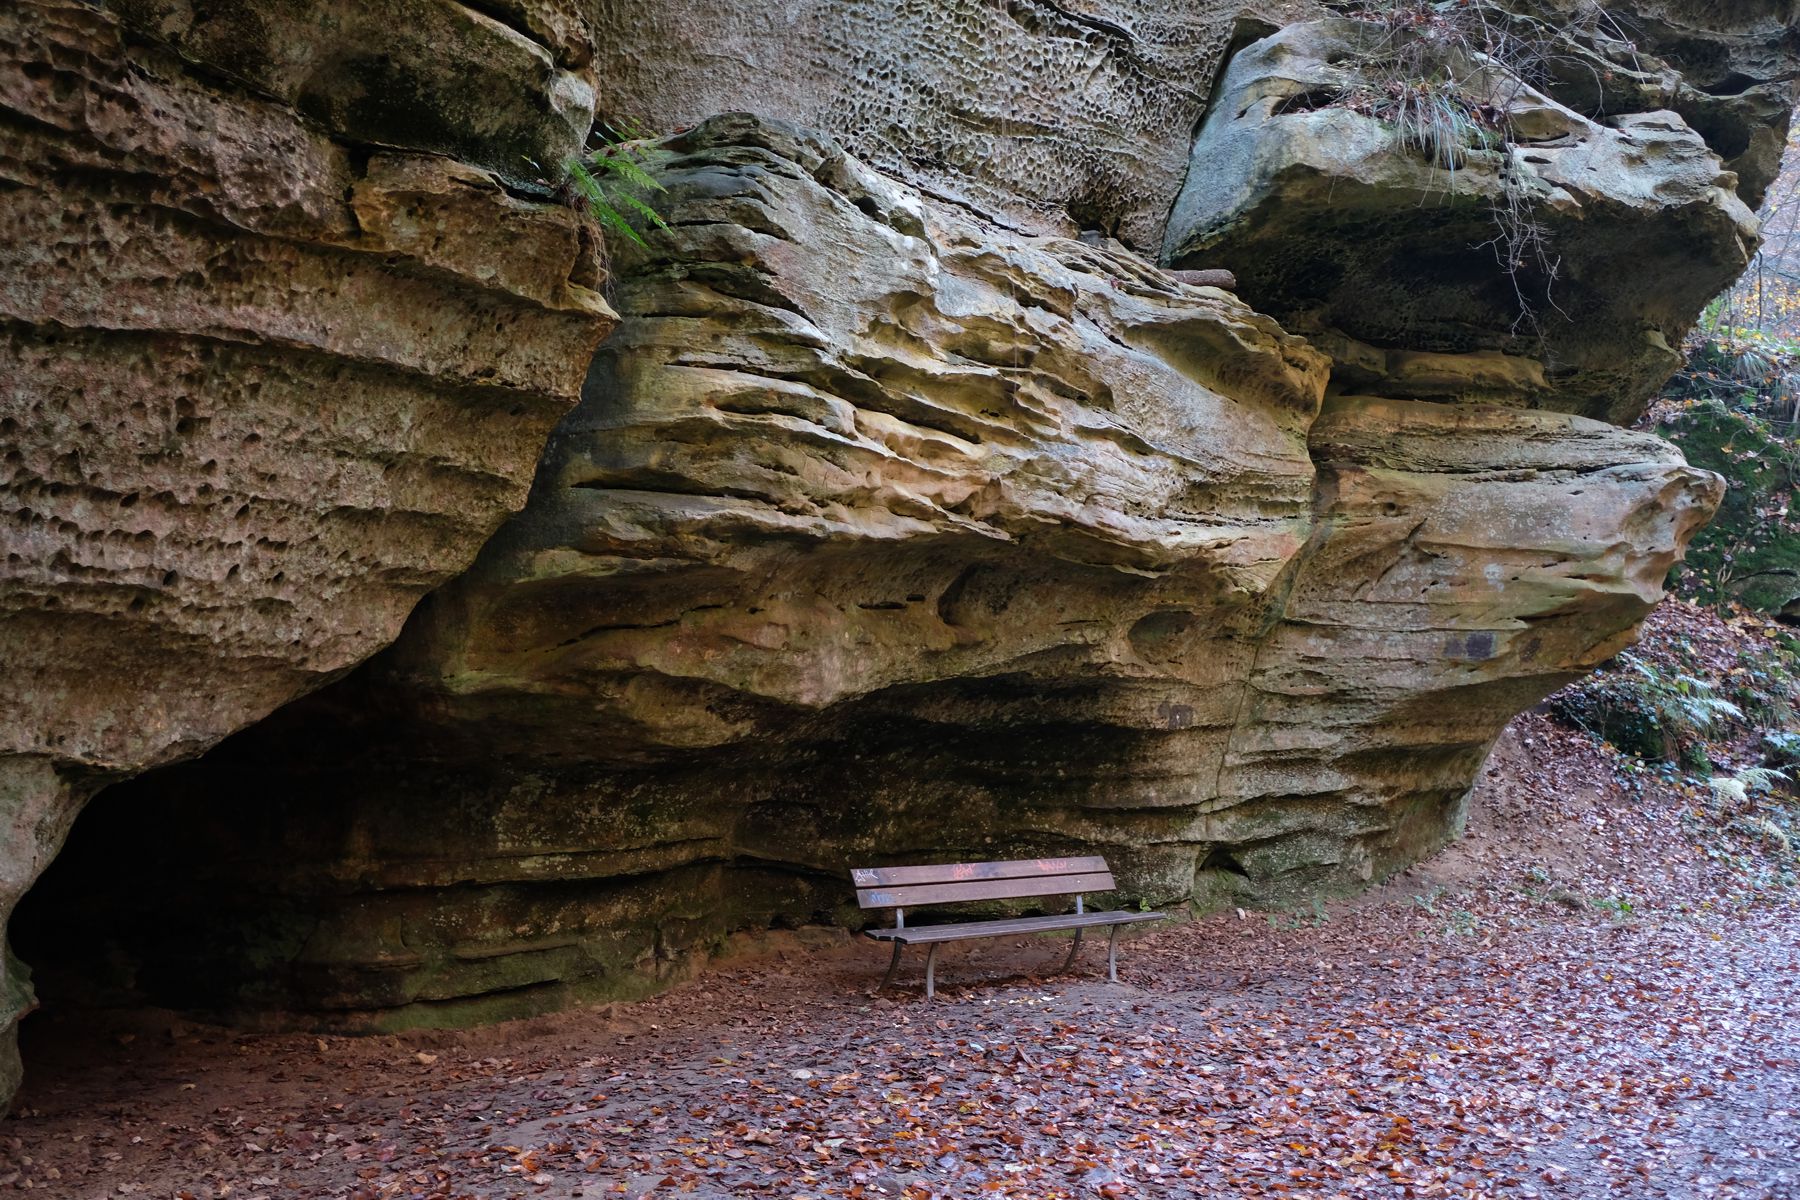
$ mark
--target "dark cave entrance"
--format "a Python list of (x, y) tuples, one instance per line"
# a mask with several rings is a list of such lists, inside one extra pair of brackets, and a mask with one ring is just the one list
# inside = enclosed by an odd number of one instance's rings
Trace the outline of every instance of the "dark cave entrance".
[[(1130, 683), (1047, 685), (1032, 679), (987, 679), (949, 696), (944, 688), (896, 690), (791, 723), (788, 740), (649, 761), (559, 762), (496, 753), (492, 744), (418, 725), (372, 701), (354, 676), (223, 742), (201, 758), (143, 775), (100, 793), (76, 821), (63, 850), (20, 904), (11, 928), (18, 957), (31, 966), (44, 1010), (23, 1024), (28, 1052), (46, 1027), (156, 1009), (237, 1028), (367, 1032), (487, 1023), (600, 1000), (639, 998), (693, 972), (736, 931), (860, 923), (847, 870), (884, 861), (959, 861), (1103, 853), (1121, 880), (1192, 879), (1198, 847), (1179, 836), (1193, 810), (1168, 794), (1170, 757), (1205, 757), (1219, 730), (1171, 715), (1148, 730), (1073, 719)], [(1180, 902), (1179, 891), (1130, 892), (1120, 904)]]
[[(204, 863), (222, 850), (219, 824), (160, 795), (161, 771), (99, 792), (76, 819), (63, 848), (17, 906), (8, 930), (15, 952), (30, 967), (42, 1012), (155, 1006), (203, 1012), (214, 1006), (227, 982), (218, 976), (219, 964), (251, 956), (219, 952), (229, 946), (230, 930), (280, 925), (278, 900), (246, 889), (206, 886)], [(37, 1017), (21, 1025), (28, 1036)]]

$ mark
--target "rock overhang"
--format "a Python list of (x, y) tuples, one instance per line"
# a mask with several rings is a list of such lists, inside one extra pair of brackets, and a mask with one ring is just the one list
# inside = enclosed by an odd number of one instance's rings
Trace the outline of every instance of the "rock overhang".
[[(282, 151), (222, 189), (183, 150), (159, 169), (168, 194), (209, 196), (203, 214), (335, 251), (377, 247), (400, 273), (457, 292), (506, 293), (518, 321), (475, 322), (439, 360), (393, 334), (410, 306), (357, 289), (330, 333), (399, 358), (394, 375), (454, 377), (459, 405), (541, 393), (517, 413), (537, 437), (586, 371), (582, 404), (551, 435), (525, 506), (471, 568), (416, 610), (393, 650), (314, 697), (284, 709), (189, 767), (116, 790), (98, 808), (116, 872), (46, 892), (97, 942), (121, 919), (155, 952), (144, 993), (215, 1009), (365, 1028), (523, 1012), (586, 994), (635, 994), (725, 930), (777, 920), (848, 919), (841, 868), (871, 856), (1002, 857), (1093, 847), (1118, 867), (1129, 899), (1281, 903), (1360, 884), (1428, 853), (1457, 829), (1473, 774), (1507, 716), (1626, 644), (1687, 536), (1718, 498), (1662, 444), (1562, 412), (1628, 414), (1718, 274), (1747, 246), (1741, 201), (1765, 185), (1779, 64), (1745, 49), (1770, 35), (1762, 16), (1711, 41), (1658, 7), (1656, 52), (1693, 65), (1693, 85), (1622, 71), (1590, 104), (1575, 77), (1552, 79), (1517, 114), (1519, 165), (1554, 228), (1586, 238), (1564, 294), (1583, 333), (1552, 355), (1498, 324), (1509, 280), (1484, 275), (1486, 292), (1431, 308), (1464, 335), (1410, 337), (1391, 316), (1430, 293), (1414, 264), (1387, 287), (1293, 306), (1266, 276), (1287, 252), (1341, 265), (1442, 241), (1441, 274), (1463, 280), (1491, 224), (1479, 152), (1452, 179), (1395, 146), (1365, 114), (1267, 104), (1240, 148), (1187, 136), (1235, 25), (1221, 10), (1158, 23), (1140, 5), (1086, 24), (1052, 5), (943, 6), (960, 39), (1044, 39), (1019, 78), (1056, 79), (1073, 54), (1099, 88), (1051, 95), (1045, 113), (1098, 96), (1057, 138), (958, 103), (947, 69), (960, 59), (893, 64), (825, 94), (812, 68), (857, 54), (855, 4), (821, 13), (753, 106), (826, 129), (714, 116), (665, 141), (660, 169), (671, 230), (612, 248), (623, 322), (596, 360), (581, 349), (608, 317), (585, 288), (601, 281), (572, 213), (531, 203), (514, 158), (542, 165), (584, 136), (585, 86), (671, 126), (739, 104), (707, 101), (731, 74), (667, 71), (669, 23), (729, 19), (680, 4), (625, 30), (621, 13), (549, 3), (455, 6), (421, 24), (498, 40), (481, 72), (534, 63), (526, 86), (485, 91), (498, 111), (447, 104), (439, 117), (399, 132), (400, 108), (310, 100), (321, 73), (247, 59), (227, 72)], [(153, 721), (70, 706), (66, 715), (190, 753), (390, 638), (416, 595), (458, 570), (479, 537), (452, 545), (418, 527), (434, 478), (465, 450), (420, 441), (419, 469), (330, 475), (364, 505), (392, 494), (409, 510), (384, 526), (412, 556), (367, 581), (396, 589), (378, 604), (349, 588), (295, 586), (315, 574), (292, 549), (331, 538), (263, 537), (266, 576), (282, 575), (284, 612), (317, 603), (342, 618), (347, 638), (310, 675), (201, 729), (172, 702), (185, 693), (146, 674)], [(1112, 239), (1153, 247), (1185, 163), (1236, 170), (1234, 219), (1207, 228), (1201, 267), (1237, 266), (1237, 294), (1190, 286)], [(1305, 139), (1271, 132), (1307, 117), (1353, 159), (1319, 224), (1273, 238), (1257, 154), (1290, 163), (1282, 187), (1318, 190)], [(215, 16), (120, 4), (127, 23), (196, 68), (217, 68), (228, 39)], [(455, 518), (492, 521), (523, 498), (523, 457), (495, 424)], [(346, 409), (354, 394), (331, 375), (316, 382), (338, 398), (330, 444), (362, 438), (374, 459), (394, 421)], [(971, 129), (941, 158), (894, 155), (893, 130), (949, 137), (931, 122), (961, 110)], [(4, 863), (16, 892), (73, 813), (65, 803)], [(1253, 44), (1232, 58), (1263, 95), (1300, 94)], [(255, 676), (222, 668), (189, 700), (242, 699)], [(453, 57), (407, 73), (411, 97), (454, 86)], [(136, 905), (118, 889), (179, 876), (166, 907)], [(1691, 285), (1650, 296), (1656, 271), (1700, 264)], [(294, 63), (357, 59), (368, 46), (320, 44)], [(293, 36), (295, 11), (272, 4), (263, 39)], [(1708, 45), (1739, 55), (1745, 80), (1720, 72)], [(481, 377), (490, 360), (516, 368), (518, 389)], [(300, 311), (264, 315), (318, 340)], [(1613, 54), (1593, 29), (1573, 57)], [(188, 830), (189, 851), (157, 839), (159, 828)]]
[[(624, 318), (542, 461), (530, 501), (463, 576), (421, 605), (396, 645), (351, 678), (128, 801), (182, 823), (213, 823), (249, 763), (282, 762), (290, 780), (272, 793), (287, 860), (256, 879), (326, 930), (285, 973), (228, 994), (356, 1025), (411, 1021), (448, 997), (471, 1005), (503, 981), (527, 1007), (578, 991), (629, 992), (681, 961), (662, 954), (744, 923), (835, 918), (844, 864), (874, 854), (963, 857), (1084, 848), (1103, 851), (1145, 901), (1279, 903), (1379, 877), (1455, 835), (1469, 782), (1507, 717), (1623, 645), (1719, 486), (1656, 439), (1560, 412), (1328, 391), (1329, 358), (1224, 291), (1189, 286), (1116, 247), (1010, 233), (862, 165), (829, 138), (739, 113), (668, 139), (657, 159), (669, 229), (615, 253), (615, 302)], [(356, 930), (387, 921), (420, 957), (392, 963)], [(342, 746), (342, 766), (305, 761), (303, 746)], [(221, 941), (245, 935), (230, 912), (215, 921)], [(231, 857), (260, 859), (254, 834)]]
[[(1398, 125), (1370, 107), (1384, 104), (1383, 61), (1397, 35), (1379, 21), (1340, 17), (1286, 26), (1234, 54), (1218, 82), (1218, 97), (1198, 131), (1186, 183), (1172, 210), (1162, 253), (1174, 265), (1206, 264), (1235, 271), (1241, 294), (1297, 331), (1348, 346), (1352, 373), (1393, 352), (1535, 362), (1542, 379), (1519, 379), (1508, 400), (1630, 422), (1679, 361), (1676, 347), (1702, 306), (1745, 268), (1760, 241), (1755, 216), (1738, 193), (1740, 180), (1678, 113), (1664, 108), (1585, 115), (1489, 61), (1447, 68), (1455, 103), (1495, 110), (1452, 127), (1468, 143), (1443, 150), (1457, 160), (1447, 164), (1406, 143)], [(1439, 397), (1461, 395), (1453, 373)]]

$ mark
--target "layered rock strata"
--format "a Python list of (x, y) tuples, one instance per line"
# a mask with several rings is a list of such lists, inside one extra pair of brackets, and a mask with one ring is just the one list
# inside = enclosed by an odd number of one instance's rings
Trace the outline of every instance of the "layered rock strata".
[[(1796, 54), (1791, 4), (1540, 0), (1417, 8), (1439, 56), (1404, 84), (1449, 104), (1451, 142), (1384, 120), (1383, 55), (1366, 37), (1400, 5), (1200, 4), (1016, 2), (592, 5), (561, 0), (259, 0), (237, 5), (34, 3), (0, 17), (5, 320), (12, 371), (0, 394), (0, 668), (13, 685), (0, 699), (0, 914), (39, 871), (86, 793), (255, 723), (205, 756), (106, 791), (14, 923), (32, 958), (129, 998), (350, 1027), (465, 1020), (653, 987), (734, 928), (821, 918), (849, 922), (847, 865), (1100, 849), (1125, 883), (1106, 903), (1290, 903), (1372, 880), (1454, 836), (1469, 781), (1506, 717), (1625, 644), (1719, 487), (1660, 443), (1588, 418), (1631, 416), (1701, 303), (1754, 249), (1753, 205), (1783, 143)], [(649, 153), (667, 226), (618, 251), (619, 334), (593, 359), (607, 324), (591, 230), (545, 198), (597, 107), (612, 128), (688, 129)], [(1471, 13), (1543, 54), (1521, 72), (1456, 38)], [(0, 1021), (28, 1002), (9, 962)], [(271, 716), (394, 638), (390, 652)]]
[[(1335, 352), (1341, 385), (1442, 400), (1478, 398), (1562, 409), (1629, 424), (1681, 360), (1677, 348), (1699, 310), (1742, 272), (1759, 243), (1757, 219), (1738, 191), (1742, 182), (1683, 116), (1644, 95), (1586, 97), (1592, 105), (1637, 103), (1588, 116), (1456, 44), (1413, 47), (1446, 60), (1432, 68), (1467, 82), (1416, 98), (1410, 116), (1387, 110), (1394, 84), (1381, 75), (1409, 35), (1374, 20), (1335, 18), (1290, 25), (1238, 52), (1218, 82), (1216, 101), (1198, 132), (1187, 180), (1170, 217), (1163, 250), (1169, 262), (1231, 269), (1244, 299)], [(1616, 69), (1603, 59), (1584, 64), (1596, 79)], [(1452, 115), (1478, 101), (1494, 111)], [(1765, 132), (1786, 130), (1785, 115)]]
[[(665, 977), (728, 930), (783, 921), (849, 919), (848, 865), (1098, 849), (1124, 881), (1112, 903), (1291, 902), (1376, 879), (1453, 837), (1485, 750), (1512, 714), (1624, 646), (1720, 486), (1657, 439), (1564, 413), (1326, 391), (1332, 361), (1221, 290), (1184, 284), (1120, 249), (1009, 233), (868, 169), (828, 139), (745, 117), (722, 117), (669, 141), (661, 168), (668, 231), (620, 257), (616, 301), (627, 319), (597, 358), (580, 406), (553, 436), (528, 504), (462, 577), (427, 600), (388, 654), (194, 764), (118, 791), (62, 898), (82, 904), (78, 880), (163, 847), (150, 869), (194, 879), (184, 899), (117, 938), (115, 985), (173, 1003), (306, 1012), (324, 1023), (393, 1025), (531, 1010), (584, 991), (626, 995)], [(205, 833), (180, 845), (152, 836), (157, 824)], [(253, 785), (264, 802), (245, 815), (238, 798)]]
[[(665, 0), (655, 6), (598, 0), (593, 15), (598, 43), (609, 48), (608, 68), (596, 81), (601, 111), (653, 130), (674, 129), (739, 107), (827, 132), (870, 166), (1032, 233), (1098, 230), (1150, 255), (1161, 245), (1171, 199), (1182, 184), (1195, 125), (1220, 113), (1214, 75), (1233, 49), (1287, 26), (1347, 11), (1367, 20), (1427, 7), (1388, 0), (1248, 0), (1171, 5), (1153, 0), (944, 0), (926, 5), (887, 0), (796, 0), (778, 7), (741, 0)], [(1675, 111), (1738, 178), (1739, 195), (1755, 208), (1779, 167), (1800, 52), (1790, 0), (1642, 0), (1601, 6), (1590, 0), (1478, 0), (1457, 6), (1463, 18), (1506, 29), (1537, 86), (1560, 104), (1602, 124), (1621, 114)]]
[[(594, 348), (615, 317), (598, 294), (597, 239), (570, 209), (513, 195), (489, 172), (430, 151), (579, 145), (589, 118), (542, 48), (492, 19), (452, 4), (411, 4), (440, 18), (427, 43), (348, 4), (343, 25), (315, 6), (247, 3), (206, 21), (186, 7), (26, 0), (0, 13), (0, 554), (0, 925), (56, 849), (82, 801), (106, 783), (197, 752), (345, 671), (393, 638), (418, 598), (465, 567), (502, 519), (521, 505), (544, 436), (573, 403)], [(11, 1093), (13, 1022), (32, 1001), (27, 977), (9, 952), (0, 963), (0, 1096)], [(346, 96), (325, 65), (352, 61), (371, 100), (338, 109), (310, 98)], [(443, 118), (423, 137), (373, 96), (398, 94)], [(349, 40), (295, 59), (296, 31), (335, 27)], [(483, 62), (479, 96), (444, 64)]]

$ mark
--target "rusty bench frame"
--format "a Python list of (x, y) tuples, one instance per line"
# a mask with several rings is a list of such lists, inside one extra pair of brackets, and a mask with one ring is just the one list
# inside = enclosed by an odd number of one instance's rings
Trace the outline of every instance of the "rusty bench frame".
[[(1073, 929), (1076, 937), (1058, 973), (1071, 969), (1087, 928), (1108, 927), (1108, 981), (1116, 982), (1118, 932), (1126, 925), (1167, 918), (1162, 912), (1087, 912), (1083, 894), (1116, 890), (1116, 883), (1103, 857), (1080, 857), (855, 869), (850, 873), (862, 909), (894, 909), (895, 920), (892, 928), (864, 930), (869, 938), (893, 943), (893, 957), (876, 994), (889, 985), (895, 977), (905, 945), (927, 944), (926, 999), (935, 998), (935, 964), (939, 947), (946, 942)], [(906, 926), (907, 907), (988, 900), (1004, 900), (1074, 895), (1075, 911), (1067, 914)]]

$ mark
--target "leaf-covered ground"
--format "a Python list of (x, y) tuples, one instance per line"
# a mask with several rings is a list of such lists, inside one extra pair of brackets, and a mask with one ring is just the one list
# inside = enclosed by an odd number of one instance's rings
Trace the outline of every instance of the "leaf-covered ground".
[[(372, 1039), (236, 1035), (157, 1015), (42, 1014), (27, 1026), (28, 1085), (19, 1113), (0, 1124), (0, 1186), (62, 1197), (826, 1197), (1108, 1197), (1195, 1196), (1800, 1198), (1800, 905), (1790, 884), (1792, 855), (1678, 775), (1633, 766), (1593, 738), (1527, 715), (1504, 738), (1478, 791), (1467, 839), (1361, 900), (1296, 914), (1223, 914), (1133, 940), (1122, 953), (1121, 985), (1103, 982), (1104, 947), (1088, 949), (1085, 972), (1051, 978), (1061, 943), (967, 943), (944, 952), (939, 1003), (925, 1005), (914, 986), (872, 1001), (886, 951), (825, 934), (768, 936), (718, 970), (649, 1002), (473, 1031)], [(1689, 608), (1665, 616), (1649, 638), (1704, 656), (1708, 639), (1740, 636)], [(1740, 659), (1714, 646), (1722, 672)]]

